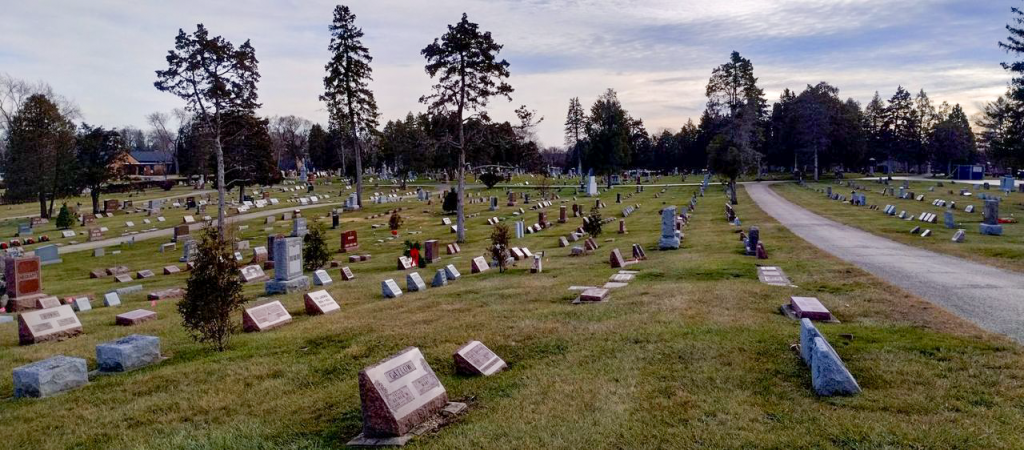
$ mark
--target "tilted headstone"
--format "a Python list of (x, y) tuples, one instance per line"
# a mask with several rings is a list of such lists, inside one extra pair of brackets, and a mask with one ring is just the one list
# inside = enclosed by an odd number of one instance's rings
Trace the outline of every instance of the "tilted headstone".
[(449, 282), (455, 281), (462, 276), (453, 264), (448, 264), (450, 265), (445, 266), (446, 277)]
[(157, 319), (157, 312), (142, 309), (138, 309), (115, 316), (115, 324), (119, 326), (132, 326)]
[(438, 414), (448, 403), (447, 393), (418, 348), (408, 347), (397, 354), (359, 372), (359, 385), (363, 424), (363, 436), (370, 438), (403, 436), (410, 432), (413, 428)]
[(158, 337), (134, 334), (113, 341), (96, 345), (96, 357), (100, 372), (123, 372), (135, 370), (161, 361), (160, 341)]
[(407, 275), (406, 279), (407, 285), (407, 291), (413, 292), (422, 291), (426, 289), (426, 285), (424, 281), (418, 272), (412, 272)]
[(70, 305), (62, 305), (58, 307), (32, 311), (24, 311), (19, 316), (19, 345), (29, 345), (47, 341), (62, 340), (82, 333), (82, 326)]
[(321, 286), (325, 286), (329, 285), (334, 282), (326, 270), (321, 269), (314, 272), (313, 278), (314, 282), (314, 285)]
[(802, 319), (800, 339), (802, 356), (811, 369), (812, 386), (817, 394), (821, 396), (852, 395), (859, 393), (861, 389), (836, 352), (815, 327), (809, 319)]
[(243, 330), (247, 332), (260, 332), (269, 330), (287, 324), (293, 319), (279, 300), (269, 303), (245, 309), (243, 315)]
[(325, 314), (340, 310), (340, 307), (330, 294), (325, 289), (304, 294), (304, 302), (306, 313), (310, 315), (318, 315)]
[(397, 284), (393, 279), (387, 279), (381, 282), (382, 295), (386, 298), (396, 298), (402, 295), (402, 291)]
[(483, 272), (489, 269), (489, 266), (485, 258), (481, 256), (473, 258), (471, 265), (471, 273), (475, 274)]
[(109, 292), (104, 295), (104, 307), (116, 307), (121, 305), (120, 298), (116, 292)]
[(432, 287), (442, 287), (447, 285), (447, 277), (446, 272), (444, 268), (439, 268), (436, 272), (431, 284)]
[(485, 345), (478, 341), (472, 341), (459, 348), (453, 355), (453, 357), (457, 373), (472, 376), (481, 375), (488, 376), (496, 374), (507, 367), (506, 363)]
[(248, 265), (250, 266), (245, 266), (240, 269), (240, 273), (244, 283), (267, 281), (269, 278), (259, 265)]

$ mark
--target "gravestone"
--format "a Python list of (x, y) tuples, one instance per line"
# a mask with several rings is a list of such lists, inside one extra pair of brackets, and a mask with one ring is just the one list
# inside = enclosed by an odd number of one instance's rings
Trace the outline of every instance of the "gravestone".
[(138, 271), (136, 274), (136, 278), (139, 279), (145, 279), (154, 277), (156, 275), (151, 271), (153, 270), (146, 269), (144, 270)]
[(441, 257), (440, 248), (440, 244), (438, 240), (428, 240), (424, 242), (424, 257), (428, 263), (432, 263), (440, 261)]
[(482, 343), (474, 340), (459, 348), (453, 355), (456, 372), (463, 375), (475, 376), (479, 375), (488, 376), (494, 375), (507, 367), (506, 363), (492, 351)]
[(531, 273), (541, 273), (543, 270), (543, 265), (542, 258), (540, 254), (534, 254), (533, 257), (533, 262), (531, 268)]
[(749, 230), (746, 246), (746, 255), (753, 255), (756, 253), (756, 249), (759, 242), (759, 228), (755, 226), (751, 226)]
[(4, 261), (4, 280), (6, 280), (6, 290), (8, 297), (7, 309), (12, 312), (33, 309), (38, 299), (45, 296), (42, 292), (41, 270), (40, 258), (36, 256), (22, 256), (18, 257), (7, 257)]
[(243, 330), (246, 332), (260, 332), (265, 331), (282, 326), (290, 322), (292, 318), (280, 301), (274, 301), (269, 303), (245, 309), (243, 315)]
[(308, 232), (307, 224), (305, 218), (301, 217), (296, 217), (293, 221), (293, 227), (291, 237), (296, 237), (301, 238), (305, 236)]
[(609, 289), (599, 288), (588, 288), (583, 291), (578, 299), (579, 302), (590, 303), (601, 302), (607, 299), (609, 293)]
[(35, 255), (40, 258), (40, 265), (46, 265), (64, 262), (58, 257), (58, 247), (55, 245), (45, 245), (47, 246), (42, 246), (35, 249)]
[(619, 249), (615, 247), (612, 251), (610, 255), (610, 264), (612, 268), (622, 268), (627, 265)]
[(19, 345), (29, 345), (49, 341), (62, 340), (82, 333), (82, 326), (70, 305), (62, 305), (57, 307), (40, 310), (22, 312), (19, 316)]
[(334, 312), (340, 310), (340, 307), (330, 294), (325, 289), (304, 294), (304, 302), (306, 313), (309, 315), (319, 315)]
[(325, 286), (329, 285), (334, 282), (326, 270), (321, 269), (315, 271), (313, 277), (314, 285), (321, 286)]
[(481, 256), (473, 258), (471, 265), (471, 273), (475, 274), (483, 272), (489, 269), (489, 266), (485, 258)]
[(115, 316), (115, 325), (122, 326), (132, 326), (157, 319), (157, 312), (142, 309), (138, 309)]
[(956, 228), (956, 224), (953, 215), (951, 211), (945, 211), (944, 214), (944, 223), (946, 227), (946, 228), (951, 229)]
[(40, 361), (13, 369), (14, 398), (43, 398), (74, 389), (88, 384), (87, 360), (59, 355)]
[(408, 347), (399, 353), (360, 371), (358, 376), (363, 423), (363, 434), (358, 438), (376, 438), (401, 437), (413, 430), (413, 428), (437, 415), (448, 403), (447, 393), (418, 348)]
[(92, 309), (89, 297), (82, 296), (84, 297), (78, 297), (73, 299), (71, 304), (74, 311), (81, 312), (88, 311)]
[(160, 338), (153, 336), (133, 334), (113, 341), (96, 345), (96, 358), (100, 372), (125, 372), (141, 368), (158, 362), (162, 359), (160, 351)]
[(788, 286), (792, 283), (790, 281), (781, 268), (772, 266), (759, 266), (757, 269), (760, 282), (775, 286)]
[(382, 295), (386, 298), (396, 298), (402, 295), (402, 291), (401, 290), (393, 279), (389, 279), (382, 281), (381, 285), (382, 291)]
[(190, 230), (187, 224), (178, 225), (173, 228), (173, 240), (176, 242), (180, 242), (181, 239), (186, 236), (190, 236)]
[(46, 296), (38, 299), (35, 305), (35, 309), (42, 309), (55, 308), (60, 306), (61, 304), (60, 300), (55, 296)]
[(567, 209), (565, 205), (561, 205), (559, 209), (559, 216), (558, 223), (567, 223)]
[(407, 290), (411, 292), (423, 291), (426, 290), (426, 285), (424, 281), (418, 272), (412, 272), (407, 275), (406, 279), (407, 285)]
[(817, 298), (811, 297), (797, 297), (795, 296), (791, 298), (789, 305), (785, 305), (794, 317), (798, 319), (807, 319), (819, 321), (831, 321), (835, 319), (830, 312)]
[(296, 237), (276, 238), (273, 243), (274, 249), (274, 279), (265, 283), (265, 291), (267, 295), (278, 294), (286, 294), (309, 288), (309, 278), (302, 273), (302, 238)]
[(676, 209), (673, 205), (662, 209), (662, 230), (661, 237), (659, 241), (659, 247), (661, 250), (674, 249), (678, 249), (680, 245), (680, 240), (677, 234), (675, 225)]
[(809, 319), (802, 319), (800, 339), (802, 356), (811, 369), (812, 386), (817, 394), (821, 396), (852, 395), (859, 393), (861, 389), (836, 352), (815, 327)]
[(445, 267), (446, 277), (449, 282), (455, 281), (462, 276), (453, 264), (450, 264)]
[(961, 229), (956, 232), (955, 233), (952, 239), (953, 242), (959, 243), (963, 243), (965, 240), (965, 230)]
[(354, 274), (348, 266), (346, 266), (341, 268), (341, 276), (343, 281), (350, 281), (354, 279), (355, 278)]
[(592, 197), (598, 195), (598, 190), (597, 186), (596, 179), (593, 175), (589, 175), (587, 179), (587, 184), (586, 191), (587, 195)]
[(179, 258), (179, 262), (184, 262), (186, 263), (194, 261), (198, 253), (198, 242), (194, 239), (189, 238), (184, 241), (183, 246), (183, 254), (181, 258)]
[(439, 268), (436, 272), (431, 284), (432, 287), (442, 287), (447, 285), (447, 279), (446, 272), (444, 268)]
[(267, 281), (269, 278), (259, 265), (249, 265), (241, 268), (240, 272), (244, 283)]
[(116, 292), (109, 292), (104, 295), (104, 307), (116, 307), (121, 305), (120, 298)]
[(359, 248), (357, 233), (355, 230), (350, 230), (341, 233), (341, 247), (340, 252), (343, 253), (356, 250)]
[(984, 205), (984, 214), (983, 221), (980, 225), (980, 233), (984, 235), (993, 235), (998, 236), (1002, 234), (1002, 226), (998, 223), (999, 215), (999, 200), (995, 199), (986, 199)]

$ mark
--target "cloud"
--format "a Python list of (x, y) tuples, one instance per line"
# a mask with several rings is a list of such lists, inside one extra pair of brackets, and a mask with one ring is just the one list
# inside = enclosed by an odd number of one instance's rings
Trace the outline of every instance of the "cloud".
[[(625, 107), (635, 116), (643, 118), (650, 131), (679, 128), (690, 118), (698, 119), (704, 105), (704, 88), (712, 68), (726, 61), (733, 49), (754, 61), (756, 74), (772, 101), (786, 87), (797, 90), (823, 80), (841, 88), (841, 94), (865, 103), (877, 89), (886, 98), (901, 84), (914, 92), (925, 88), (936, 102), (962, 103), (969, 114), (1004, 91), (1008, 77), (997, 64), (1009, 58), (995, 46), (1005, 35), (1004, 24), (1010, 19), (1009, 6), (993, 2), (953, 0), (645, 0), (505, 0), (435, 1), (363, 0), (349, 3), (366, 34), (365, 42), (374, 56), (374, 89), (385, 120), (423, 109), (417, 100), (432, 84), (425, 74), (420, 50), (466, 13), (505, 46), (501, 55), (511, 63), (514, 102), (492, 102), (492, 116), (505, 120), (514, 119), (513, 109), (524, 103), (546, 117), (538, 132), (545, 145), (561, 145), (563, 121), (569, 98), (579, 96), (586, 107), (606, 88), (616, 88)], [(146, 113), (180, 107), (183, 102), (151, 86), (178, 29), (192, 30), (199, 22), (237, 44), (250, 38), (260, 58), (262, 115), (294, 114), (324, 123), (327, 114), (319, 101), (333, 1), (259, 0), (239, 3), (190, 0), (174, 2), (123, 2), (111, 0), (27, 2), (0, 0), (0, 69), (16, 77), (50, 82), (57, 91), (78, 101), (88, 122), (108, 126), (143, 125)]]

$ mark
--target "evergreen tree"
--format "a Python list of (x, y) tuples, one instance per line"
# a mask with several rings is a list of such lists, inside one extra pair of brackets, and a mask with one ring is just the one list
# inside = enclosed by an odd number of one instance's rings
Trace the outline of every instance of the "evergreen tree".
[(303, 238), (303, 262), (305, 271), (314, 271), (325, 267), (330, 259), (330, 255), (327, 242), (325, 226), (320, 221), (314, 220), (309, 226), (306, 234)]
[(66, 203), (63, 203), (56, 219), (56, 227), (59, 229), (67, 229), (71, 228), (75, 224), (75, 220), (72, 216), (68, 207)]
[(953, 164), (973, 162), (977, 149), (974, 134), (969, 121), (962, 108), (958, 104), (953, 107), (949, 115), (932, 127), (927, 142), (933, 166), (944, 170), (947, 175), (951, 173)]
[(193, 113), (203, 133), (209, 137), (216, 160), (218, 196), (218, 226), (223, 236), (225, 227), (225, 205), (226, 191), (224, 157), (224, 115), (228, 113), (254, 113), (259, 107), (256, 85), (260, 78), (255, 51), (248, 40), (236, 49), (232, 43), (219, 36), (210, 37), (208, 30), (199, 23), (195, 32), (191, 36), (180, 29), (175, 41), (175, 48), (169, 51), (167, 57), (168, 69), (156, 72), (158, 80), (153, 84), (158, 90), (171, 93), (185, 100), (189, 112)]
[(630, 118), (620, 103), (614, 90), (609, 89), (597, 99), (592, 107), (587, 123), (587, 137), (588, 145), (584, 159), (585, 165), (601, 174), (610, 174), (620, 168), (627, 166), (630, 162), (630, 139), (631, 135)]
[(270, 134), (268, 129), (269, 121), (255, 116), (248, 112), (232, 112), (224, 115), (223, 129), (226, 137), (223, 148), (225, 164), (230, 168), (225, 175), (226, 189), (239, 188), (239, 202), (243, 201), (244, 190), (246, 186), (260, 185), (265, 186), (279, 182), (281, 177), (273, 152)]
[(449, 25), (447, 32), (420, 52), (427, 61), (426, 73), (438, 81), (433, 87), (434, 93), (421, 97), (420, 101), (428, 105), (432, 114), (452, 113), (458, 129), (456, 143), (459, 152), (458, 170), (457, 242), (465, 242), (465, 216), (464, 209), (466, 156), (467, 144), (465, 129), (467, 112), (484, 111), (491, 97), (497, 96), (511, 99), (512, 87), (504, 81), (510, 76), (508, 61), (496, 58), (503, 46), (496, 43), (489, 32), (481, 32), (478, 25), (469, 21), (465, 12), (457, 25)]
[[(57, 105), (44, 95), (37, 94), (29, 97), (14, 115), (7, 131), (7, 151), (3, 158), (3, 168), (6, 185), (5, 198), (10, 202), (38, 199), (40, 207), (40, 217), (51, 218), (55, 199), (73, 194), (75, 177), (75, 127), (60, 111)], [(47, 197), (51, 202), (47, 208)]]
[(236, 313), (246, 301), (242, 291), (243, 286), (229, 241), (216, 228), (207, 227), (200, 240), (194, 269), (190, 271), (183, 299), (177, 303), (177, 309), (183, 320), (183, 325), (196, 341), (210, 344), (219, 351), (225, 350), (229, 339), (235, 327)]
[(120, 133), (100, 127), (96, 128), (83, 124), (81, 134), (76, 138), (77, 185), (81, 188), (89, 188), (92, 204), (92, 210), (95, 215), (100, 211), (99, 199), (104, 185), (122, 175), (120, 163), (128, 156), (128, 149)]
[(582, 152), (580, 148), (581, 142), (585, 135), (587, 123), (587, 117), (578, 97), (570, 98), (568, 113), (565, 124), (565, 143), (569, 149), (574, 163), (577, 168), (577, 172), (582, 178)]
[[(327, 104), (332, 123), (346, 131), (355, 157), (355, 172), (357, 203), (362, 207), (362, 171), (363, 137), (372, 130), (376, 129), (378, 122), (377, 105), (373, 93), (369, 88), (369, 82), (372, 81), (371, 57), (368, 50), (361, 41), (364, 35), (363, 30), (355, 25), (356, 17), (347, 6), (337, 5), (334, 11), (333, 23), (329, 27), (332, 37), (328, 48), (332, 55), (331, 59), (325, 67), (327, 74), (324, 79), (325, 93), (319, 98)], [(344, 158), (339, 153), (339, 160)]]

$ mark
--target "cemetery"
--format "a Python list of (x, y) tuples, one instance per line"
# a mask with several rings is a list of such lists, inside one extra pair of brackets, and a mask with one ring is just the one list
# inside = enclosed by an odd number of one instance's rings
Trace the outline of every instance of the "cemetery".
[[(129, 411), (111, 410), (78, 432), (90, 435), (97, 425), (118, 429), (119, 439), (165, 440), (152, 429), (157, 421), (187, 417), (216, 424), (225, 414), (264, 430), (256, 434), (231, 425), (215, 425), (211, 431), (228, 439), (253, 439), (282, 446), (319, 442), (332, 446), (396, 440), (442, 447), (483, 445), (499, 430), (515, 432), (522, 446), (548, 446), (550, 435), (568, 436), (598, 446), (641, 439), (670, 445), (665, 437), (605, 434), (626, 423), (726, 410), (742, 423), (759, 423), (748, 402), (763, 398), (786, 398), (753, 410), (794, 416), (794, 423), (769, 433), (773, 442), (794, 442), (817, 426), (813, 416), (827, 410), (840, 421), (855, 420), (913, 436), (918, 443), (935, 439), (894, 412), (907, 407), (918, 408), (921, 422), (949, 414), (937, 404), (955, 403), (971, 414), (955, 414), (957, 422), (983, 421), (1002, 407), (983, 413), (967, 401), (976, 389), (976, 376), (958, 366), (965, 361), (1024, 361), (1018, 353), (980, 351), (1006, 343), (909, 295), (892, 292), (876, 279), (820, 252), (773, 221), (742, 194), (730, 213), (745, 224), (739, 228), (717, 213), (724, 190), (711, 182), (695, 196), (700, 186), (671, 186), (634, 194), (624, 185), (598, 195), (605, 205), (613, 205), (616, 195), (630, 193), (629, 235), (615, 233), (617, 218), (596, 238), (582, 233), (583, 214), (512, 239), (509, 270), (500, 274), (487, 251), (491, 226), (470, 226), (457, 254), (439, 250), (456, 243), (440, 218), (452, 218), (414, 195), (340, 214), (342, 227), (329, 229), (334, 205), (322, 205), (302, 211), (308, 228), (314, 221), (328, 226), (330, 263), (317, 272), (304, 270), (287, 244), (296, 220), (255, 218), (232, 223), (236, 242), (251, 241), (236, 269), (240, 278), (267, 280), (242, 285), (249, 302), (235, 314), (237, 331), (225, 353), (213, 352), (183, 331), (174, 298), (149, 299), (185, 287), (191, 268), (183, 260), (186, 247), (159, 252), (172, 235), (108, 247), (103, 257), (86, 250), (60, 254), (62, 262), (39, 266), (39, 293), (62, 300), (91, 295), (91, 309), (55, 308), (69, 323), (48, 333), (20, 336), (17, 320), (37, 324), (48, 309), (24, 312), (14, 323), (0, 323), (1, 364), (9, 371), (58, 356), (84, 361), (90, 373), (125, 363), (133, 375), (113, 375), (44, 388), (62, 391), (42, 405), (54, 420), (71, 420), (84, 403), (132, 398), (144, 411), (130, 415), (143, 426), (119, 428)], [(424, 358), (413, 363), (434, 376), (442, 396), (412, 401), (416, 411), (395, 429), (378, 429), (362, 373), (413, 344)], [(97, 346), (138, 334), (158, 338), (157, 350), (134, 350), (133, 363), (104, 362), (97, 358)], [(427, 265), (403, 270), (396, 267), (405, 238), (431, 242), (418, 257)], [(548, 216), (584, 199), (570, 186), (549, 193)], [(814, 319), (813, 360), (789, 350), (808, 334), (798, 318)], [(512, 221), (518, 209), (490, 210), (490, 202), (467, 202), (467, 212)], [(395, 237), (375, 224), (394, 207), (403, 207), (404, 223)], [(23, 399), (5, 406), (1, 416), (15, 422), (39, 407)], [(730, 426), (710, 429), (710, 439), (725, 446), (746, 440)], [(959, 355), (942, 361), (919, 356), (937, 340)], [(508, 197), (522, 188), (471, 189), (472, 198)], [(748, 253), (747, 245), (771, 242), (770, 267)], [(531, 432), (516, 418), (527, 405), (546, 433)], [(336, 404), (340, 414), (283, 424), (316, 413), (321, 404)], [(13, 441), (32, 442), (37, 424), (10, 431)], [(163, 390), (188, 401), (172, 409), (161, 408)], [(630, 418), (613, 405), (626, 400), (645, 413)], [(999, 389), (1008, 399), (1022, 388), (994, 381), (986, 389)], [(577, 257), (559, 242), (575, 238), (571, 244), (595, 248)], [(0, 379), (0, 391), (15, 392), (14, 378)], [(1024, 373), (1022, 364), (983, 371)], [(348, 263), (357, 243), (367, 261)], [(130, 277), (150, 270), (144, 277), (117, 284), (113, 274)], [(151, 383), (150, 394), (135, 394), (137, 383)], [(337, 198), (347, 197), (345, 183), (334, 183)], [(220, 405), (226, 412), (196, 408), (198, 404)], [(502, 393), (509, 382), (520, 385), (511, 396)], [(871, 404), (874, 412), (865, 417), (858, 404)], [(248, 381), (245, 389), (230, 381), (240, 375)], [(290, 290), (264, 287), (275, 284), (298, 284)], [(69, 445), (79, 438), (65, 436), (54, 441)], [(569, 427), (583, 418), (594, 426)], [(689, 399), (662, 396), (667, 389)], [(935, 389), (940, 372), (947, 387)], [(81, 371), (79, 362), (59, 367)], [(1004, 237), (1017, 232), (1004, 224)], [(880, 219), (901, 222), (878, 211)], [(645, 387), (625, 390), (634, 381)]]
[(497, 449), (1024, 449), (1024, 169), (1024, 125), (1024, 8), (963, 2), (732, 2), (365, 2), (331, 5), (297, 2), (227, 4), (140, 2), (124, 8), (57, 0), (6, 4), (0, 60), (0, 397), (1, 449), (323, 449), (362, 448)]

